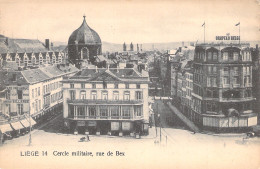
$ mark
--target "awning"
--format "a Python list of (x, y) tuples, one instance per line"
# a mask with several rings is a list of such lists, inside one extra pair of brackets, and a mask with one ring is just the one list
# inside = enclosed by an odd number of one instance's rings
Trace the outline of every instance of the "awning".
[(20, 121), (16, 121), (18, 122), (11, 123), (11, 125), (14, 129), (15, 130), (23, 129), (24, 128), (22, 124), (21, 125)]
[(22, 125), (25, 127), (30, 127), (30, 125), (28, 121), (29, 120), (24, 119), (22, 120), (21, 121)]
[(11, 124), (3, 124), (5, 125), (0, 125), (0, 129), (2, 133), (9, 132), (7, 131), (12, 131), (13, 130), (10, 125)]
[(31, 117), (29, 120), (29, 118), (25, 119), (28, 121), (29, 124), (31, 120), (31, 126), (32, 126), (36, 124), (35, 120)]

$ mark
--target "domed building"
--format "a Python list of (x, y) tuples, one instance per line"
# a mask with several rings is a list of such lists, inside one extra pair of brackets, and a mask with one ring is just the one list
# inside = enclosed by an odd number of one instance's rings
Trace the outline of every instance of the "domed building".
[(83, 22), (81, 26), (73, 32), (69, 38), (68, 43), (68, 54), (69, 60), (73, 62), (76, 66), (77, 68), (81, 68), (82, 67), (84, 62), (92, 63), (93, 64), (95, 60), (95, 56), (100, 55), (102, 52), (102, 43), (100, 38), (97, 32), (90, 28), (86, 22), (85, 17), (84, 15), (83, 18)]

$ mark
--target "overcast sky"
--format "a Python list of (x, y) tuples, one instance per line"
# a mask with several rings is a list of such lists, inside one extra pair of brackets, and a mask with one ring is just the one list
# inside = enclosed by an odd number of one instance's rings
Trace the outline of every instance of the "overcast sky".
[(52, 41), (60, 41), (67, 42), (72, 32), (80, 26), (83, 20), (83, 14), (85, 14), (88, 25), (100, 35), (102, 41), (117, 43), (129, 42), (140, 43), (173, 42), (178, 41), (203, 41), (203, 29), (202, 24), (206, 21), (206, 40), (214, 40), (216, 36), (221, 36), (230, 33), (230, 35), (239, 35), (238, 27), (234, 27), (236, 23), (241, 22), (241, 40), (260, 40), (260, 11), (259, 0), (228, 0), (214, 0), (172, 1), (157, 0), (159, 1), (124, 0), (120, 1), (114, 0), (101, 1), (97, 2), (82, 0), (70, 0), (57, 1), (52, 2), (48, 0), (40, 1), (26, 1), (0, 0), (0, 33), (10, 37), (19, 38), (27, 38), (44, 40), (48, 37)]

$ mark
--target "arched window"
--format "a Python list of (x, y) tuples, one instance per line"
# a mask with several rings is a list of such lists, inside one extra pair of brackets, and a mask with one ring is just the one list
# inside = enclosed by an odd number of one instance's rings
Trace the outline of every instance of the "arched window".
[(16, 62), (19, 67), (20, 65), (20, 60), (19, 56), (16, 56), (15, 61)]
[(82, 48), (81, 53), (81, 59), (85, 59), (89, 60), (89, 51), (87, 47), (83, 47), (85, 48)]
[(28, 66), (28, 57), (26, 55), (24, 58), (24, 65), (27, 66)]
[(55, 64), (56, 62), (56, 56), (54, 54), (52, 57), (52, 63)]
[(40, 54), (39, 59), (39, 64), (42, 65), (43, 63), (43, 58)]
[(49, 64), (50, 64), (50, 56), (48, 55), (46, 55), (46, 63)]
[(32, 57), (31, 61), (32, 65), (36, 64), (36, 60), (35, 56), (32, 56)]

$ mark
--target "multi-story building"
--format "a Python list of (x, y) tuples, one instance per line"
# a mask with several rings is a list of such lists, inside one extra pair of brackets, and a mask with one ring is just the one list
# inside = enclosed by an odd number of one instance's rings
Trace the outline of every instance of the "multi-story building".
[(196, 46), (194, 60), (193, 91), (192, 95), (193, 99), (193, 107), (192, 105), (194, 119), (195, 123), (205, 128), (220, 129), (230, 129), (247, 128), (257, 124), (257, 119), (256, 112), (253, 112), (253, 106), (255, 99), (252, 95), (252, 63), (251, 52), (249, 48), (249, 44), (225, 44), (201, 44)]
[(75, 75), (63, 80), (63, 107), (64, 125), (71, 131), (76, 131), (81, 133), (88, 132), (91, 134), (109, 134), (109, 133), (122, 135), (124, 133), (129, 133), (133, 134), (134, 132), (143, 134), (148, 132), (149, 115), (148, 98), (148, 91), (149, 77), (147, 72), (143, 71), (141, 73), (132, 68), (113, 68), (108, 69), (100, 68), (94, 69), (83, 69)]

